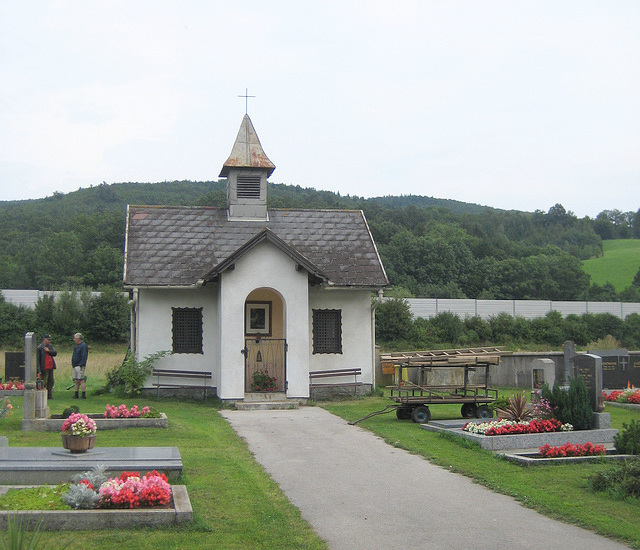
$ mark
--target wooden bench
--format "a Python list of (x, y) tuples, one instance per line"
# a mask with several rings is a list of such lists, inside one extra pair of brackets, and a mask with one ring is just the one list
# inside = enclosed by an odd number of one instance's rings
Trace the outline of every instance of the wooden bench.
[[(354, 395), (358, 394), (356, 389), (364, 384), (356, 379), (362, 374), (360, 368), (352, 368), (348, 369), (340, 369), (309, 372), (310, 396), (313, 400), (313, 389), (323, 387), (354, 387)], [(344, 377), (347, 376), (354, 376), (354, 382), (334, 383), (314, 383), (314, 380), (318, 379), (340, 377)]]
[[(195, 371), (168, 369), (153, 369), (152, 376), (156, 377), (156, 382), (153, 383), (157, 390), (157, 399), (159, 399), (159, 392), (160, 388), (172, 388), (203, 389), (204, 393), (204, 399), (207, 400), (207, 393), (208, 389), (215, 389), (215, 387), (208, 385), (208, 381), (212, 380), (212, 372)], [(188, 381), (202, 381), (202, 384), (176, 383), (161, 382), (161, 378), (182, 378)]]

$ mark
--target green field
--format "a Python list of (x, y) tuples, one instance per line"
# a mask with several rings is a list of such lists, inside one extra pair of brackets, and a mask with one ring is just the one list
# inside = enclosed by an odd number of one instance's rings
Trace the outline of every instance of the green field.
[(591, 282), (601, 285), (611, 283), (615, 288), (616, 292), (620, 292), (630, 286), (640, 266), (640, 239), (617, 239), (603, 241), (603, 250), (604, 254), (602, 257), (590, 259), (583, 262), (584, 271), (591, 276)]

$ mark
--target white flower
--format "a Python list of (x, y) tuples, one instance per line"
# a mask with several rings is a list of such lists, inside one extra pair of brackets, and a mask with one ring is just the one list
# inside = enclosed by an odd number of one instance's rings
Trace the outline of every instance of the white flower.
[[(491, 428), (497, 428), (509, 425), (516, 425), (519, 423), (517, 422), (504, 419), (500, 419), (502, 420), (477, 423), (471, 422), (467, 423), (463, 429), (465, 431), (476, 434), (485, 435), (487, 431)], [(522, 422), (519, 424), (528, 424), (528, 422)]]

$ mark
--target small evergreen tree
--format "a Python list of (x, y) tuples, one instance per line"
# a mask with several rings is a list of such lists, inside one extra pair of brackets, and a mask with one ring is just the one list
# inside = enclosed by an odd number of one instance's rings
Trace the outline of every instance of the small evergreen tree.
[(570, 418), (569, 422), (573, 425), (576, 430), (590, 429), (593, 421), (593, 411), (591, 406), (591, 402), (589, 394), (585, 384), (582, 378), (578, 377), (571, 380), (568, 399), (570, 410)]
[(593, 413), (590, 402), (588, 391), (584, 382), (580, 377), (572, 378), (568, 390), (563, 389), (556, 383), (551, 391), (546, 383), (542, 389), (542, 398), (547, 399), (553, 411), (554, 418), (563, 423), (567, 423), (572, 424), (575, 430), (581, 430), (588, 429), (592, 426)]

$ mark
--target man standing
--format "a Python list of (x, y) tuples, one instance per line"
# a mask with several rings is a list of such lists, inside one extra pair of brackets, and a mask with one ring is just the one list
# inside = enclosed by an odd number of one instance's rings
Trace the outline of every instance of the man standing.
[(53, 399), (54, 375), (53, 371), (56, 367), (55, 361), (53, 358), (58, 354), (51, 344), (51, 338), (49, 334), (44, 334), (42, 343), (36, 348), (36, 356), (37, 372), (43, 381), (44, 388), (47, 390), (48, 395), (48, 399)]
[(86, 393), (85, 372), (88, 355), (88, 347), (84, 341), (81, 333), (75, 333), (74, 338), (75, 346), (73, 350), (72, 359), (73, 375), (72, 373), (75, 389), (74, 399), (79, 398), (79, 388), (82, 392), (82, 399), (86, 399)]

